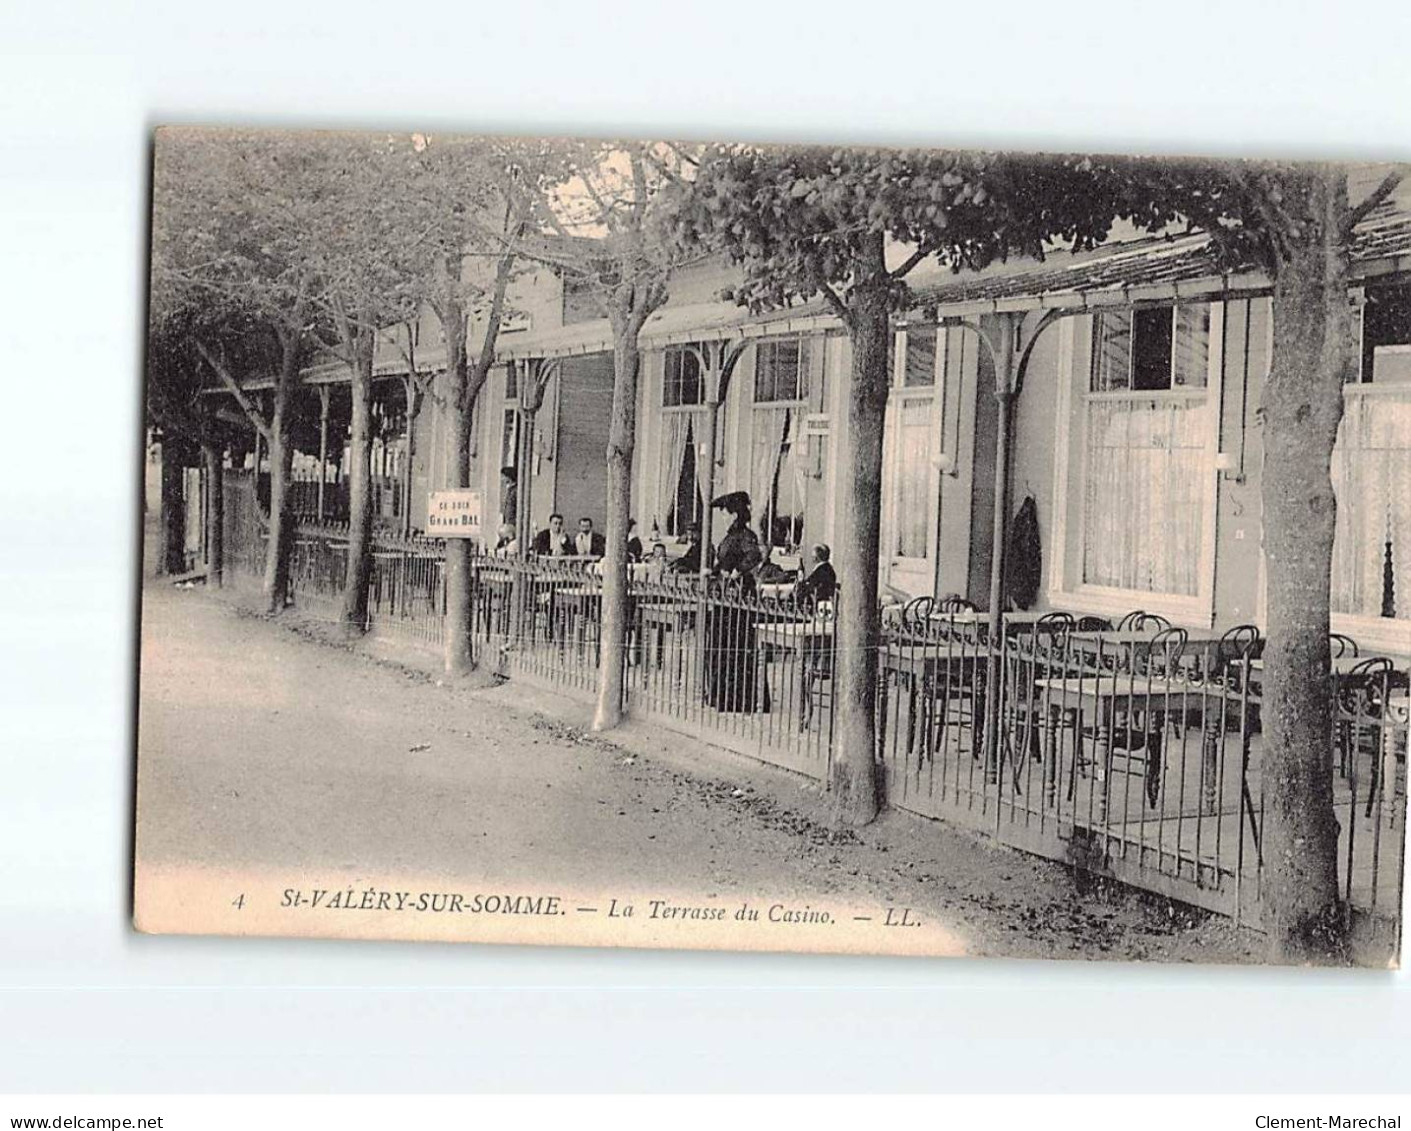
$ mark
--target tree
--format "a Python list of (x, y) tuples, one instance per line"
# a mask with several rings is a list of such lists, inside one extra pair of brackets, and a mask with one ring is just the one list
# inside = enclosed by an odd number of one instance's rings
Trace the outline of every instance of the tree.
[[(279, 132), (163, 128), (156, 135), (153, 177), (153, 289), (181, 302), (210, 303), (251, 324), (251, 332), (267, 340), (277, 361), (269, 367), (264, 350), (246, 349), (238, 359), (226, 343), (208, 340), (199, 328), (191, 341), (198, 354), (238, 403), (252, 427), (268, 444), (271, 467), (269, 531), (263, 586), (268, 611), (281, 611), (286, 603), (293, 524), (287, 489), (294, 452), (290, 436), (295, 396), (311, 343), (312, 293), (316, 281), (311, 253), (312, 210), (328, 187), (305, 139)], [(245, 383), (268, 375), (274, 371), (273, 407), (267, 415), (248, 394)], [(260, 365), (241, 369), (241, 360)]]
[(366, 627), (372, 544), (371, 446), (374, 364), (380, 333), (399, 327), (415, 314), (418, 294), (414, 240), (409, 228), (408, 183), (402, 175), (400, 156), (411, 140), (392, 135), (360, 134), (328, 134), (307, 138), (322, 190), (308, 211), (310, 256), (317, 282), (310, 299), (321, 309), (333, 333), (322, 344), (348, 367), (350, 395), (348, 561), (340, 617), (345, 632), (358, 635)]
[(163, 542), (161, 554), (162, 572), (177, 573), (184, 566), (183, 523), (168, 521), (173, 514), (179, 514), (180, 471), (192, 445), (200, 447), (208, 485), (207, 528), (204, 533), (207, 550), (207, 585), (218, 588), (223, 585), (223, 454), (231, 439), (232, 425), (221, 417), (209, 395), (205, 363), (193, 345), (197, 337), (221, 344), (222, 353), (258, 348), (261, 338), (239, 319), (239, 314), (209, 300), (180, 306), (180, 294), (156, 288), (152, 291), (146, 347), (145, 401), (148, 423), (161, 437), (163, 461)]
[(1094, 174), (1107, 183), (1125, 182), (1129, 213), (1144, 213), (1143, 224), (1183, 217), (1208, 234), (1225, 268), (1258, 266), (1272, 281), (1273, 355), (1259, 413), (1263, 426), (1262, 514), (1268, 617), (1263, 679), (1264, 897), (1272, 956), (1281, 961), (1338, 961), (1345, 957), (1344, 916), (1337, 885), (1338, 823), (1334, 812), (1329, 663), (1331, 572), (1337, 502), (1331, 483), (1331, 458), (1343, 412), (1343, 386), (1355, 373), (1357, 352), (1349, 296), (1351, 254), (1357, 224), (1393, 193), (1404, 175), (1394, 170), (1362, 201), (1349, 200), (1346, 166), (1303, 162), (1108, 160), (1098, 162)]
[(675, 228), (684, 242), (722, 249), (744, 267), (744, 280), (734, 297), (755, 312), (821, 296), (842, 321), (852, 346), (851, 374), (840, 433), (845, 439), (837, 474), (842, 489), (838, 519), (837, 665), (830, 785), (836, 817), (844, 824), (864, 824), (877, 813), (875, 698), (880, 623), (877, 603), (883, 430), (888, 384), (892, 313), (910, 305), (906, 275), (932, 255), (955, 268), (979, 268), (1016, 252), (1040, 257), (1051, 240), (1062, 239), (1076, 247), (1092, 246), (1105, 237), (1122, 199), (1110, 183), (1097, 184), (1081, 161), (1054, 157), (925, 151), (718, 146), (704, 157), (692, 191), (680, 200)]
[[(600, 660), (593, 730), (611, 729), (621, 721), (628, 623), (627, 526), (631, 512), (631, 471), (635, 445), (637, 392), (641, 360), (638, 336), (648, 317), (666, 302), (670, 273), (681, 252), (658, 222), (663, 189), (684, 184), (694, 167), (694, 159), (682, 147), (650, 142), (584, 143), (569, 149), (566, 158), (575, 175), (558, 191), (549, 195), (539, 215), (564, 242), (554, 255), (565, 274), (589, 287), (610, 323), (613, 341), (614, 387), (606, 458), (608, 471)], [(586, 235), (596, 238), (590, 243), (576, 238)]]
[[(446, 345), (445, 378), (440, 392), (433, 392), (445, 415), (451, 457), (446, 481), (449, 488), (469, 488), (474, 409), (495, 365), (498, 334), (509, 307), (509, 286), (526, 255), (533, 255), (534, 215), (564, 174), (552, 145), (529, 139), (466, 139), (414, 134), (404, 151), (405, 196), (417, 259), (418, 294), (437, 316)], [(448, 539), (446, 554), (446, 637), (444, 663), (447, 674), (462, 674), (474, 666), (471, 650), (471, 543), (464, 539)], [(479, 347), (472, 360), (469, 339), (478, 319)]]

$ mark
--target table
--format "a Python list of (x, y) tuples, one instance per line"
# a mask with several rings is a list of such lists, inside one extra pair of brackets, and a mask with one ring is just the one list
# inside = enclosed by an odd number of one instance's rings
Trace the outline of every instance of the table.
[[(1099, 792), (1099, 817), (1105, 819), (1117, 721), (1124, 716), (1129, 722), (1122, 730), (1140, 736), (1141, 744), (1126, 747), (1129, 761), (1137, 749), (1145, 752), (1144, 782), (1147, 805), (1153, 809), (1158, 805), (1162, 773), (1165, 724), (1175, 715), (1184, 722), (1191, 712), (1191, 697), (1197, 700), (1202, 719), (1201, 810), (1213, 813), (1218, 800), (1218, 753), (1225, 717), (1224, 710), (1209, 711), (1205, 701), (1214, 692), (1222, 701), (1226, 692), (1222, 685), (1199, 681), (1178, 672), (1138, 672), (1138, 660), (1151, 657), (1155, 649), (1166, 647), (1158, 632), (1097, 631), (1069, 633), (1065, 638), (1070, 664), (1076, 652), (1079, 665), (1063, 674), (1035, 679), (1033, 688), (1048, 707), (1041, 737), (1041, 758), (1051, 767), (1055, 756), (1057, 732), (1064, 712), (1072, 712), (1074, 726), (1081, 732), (1086, 714), (1091, 720), (1095, 748), (1094, 771), (1103, 788)], [(1221, 637), (1217, 633), (1190, 632), (1177, 660), (1182, 665), (1195, 658), (1200, 672), (1213, 672), (1220, 660)], [(1057, 783), (1053, 773), (1044, 774), (1051, 801)], [(1130, 723), (1134, 717), (1143, 723), (1139, 733)]]
[(944, 726), (950, 694), (943, 699), (938, 723), (931, 713), (938, 689), (969, 689), (972, 706), (972, 722), (980, 717), (986, 689), (986, 666), (991, 654), (988, 646), (973, 640), (949, 640), (940, 642), (918, 639), (911, 641), (901, 638), (888, 641), (879, 653), (881, 733), (878, 740), (884, 742), (890, 683), (906, 684), (908, 699), (907, 753), (915, 748), (918, 698), (924, 700), (921, 716), (925, 741), (922, 753), (930, 755), (933, 727)]
[(757, 624), (756, 639), (760, 647), (767, 645), (785, 650), (797, 650), (800, 658), (800, 677), (799, 722), (800, 730), (806, 730), (812, 721), (812, 684), (816, 678), (826, 678), (832, 674), (833, 660), (833, 619), (814, 618), (807, 620), (779, 620)]
[(686, 597), (674, 597), (661, 594), (644, 594), (635, 598), (638, 615), (647, 647), (643, 651), (643, 664), (661, 668), (666, 649), (666, 635), (672, 632), (672, 650), (676, 656), (676, 676), (679, 681), (685, 653), (683, 645), (686, 634), (694, 629), (700, 602)]

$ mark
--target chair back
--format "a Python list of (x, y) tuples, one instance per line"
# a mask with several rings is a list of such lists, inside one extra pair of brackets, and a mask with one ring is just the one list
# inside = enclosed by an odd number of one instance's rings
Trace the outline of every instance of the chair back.
[(935, 598), (923, 595), (914, 598), (907, 602), (902, 611), (901, 620), (903, 629), (914, 631), (924, 628), (935, 607)]
[(1258, 627), (1252, 624), (1242, 624), (1230, 628), (1222, 634), (1217, 646), (1214, 671), (1207, 674), (1214, 679), (1227, 679), (1234, 688), (1242, 687), (1246, 664), (1262, 653), (1264, 641)]
[(1118, 622), (1117, 631), (1137, 632), (1156, 631), (1162, 631), (1172, 628), (1171, 622), (1166, 618), (1158, 614), (1138, 610), (1127, 614)]
[(1330, 633), (1329, 640), (1331, 657), (1335, 659), (1350, 657), (1356, 658), (1360, 655), (1359, 647), (1356, 641), (1350, 637), (1340, 633)]
[(1376, 656), (1362, 659), (1339, 677), (1335, 686), (1338, 708), (1352, 721), (1369, 722), (1380, 716), (1395, 673), (1395, 665), (1389, 657)]
[(1139, 658), (1134, 668), (1140, 674), (1156, 678), (1171, 678), (1179, 673), (1182, 656), (1188, 643), (1187, 629), (1168, 626), (1157, 631), (1146, 650), (1138, 653)]
[(948, 594), (939, 599), (935, 604), (935, 612), (949, 614), (977, 611), (975, 604), (957, 594)]

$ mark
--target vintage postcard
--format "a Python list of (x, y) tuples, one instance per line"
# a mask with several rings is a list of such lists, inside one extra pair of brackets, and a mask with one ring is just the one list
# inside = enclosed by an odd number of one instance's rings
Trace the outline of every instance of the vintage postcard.
[(154, 135), (134, 908), (137, 929), (158, 932), (786, 951), (1184, 961), (1397, 964), (1402, 926), (1411, 637), (1411, 167), (1069, 154), (182, 128)]

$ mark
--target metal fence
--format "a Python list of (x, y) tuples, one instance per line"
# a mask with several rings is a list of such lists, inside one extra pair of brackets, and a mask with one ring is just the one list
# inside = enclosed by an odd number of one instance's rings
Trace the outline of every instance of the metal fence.
[[(1262, 642), (1252, 627), (1216, 634), (1172, 628), (1158, 618), (1138, 616), (1121, 625), (1059, 613), (1007, 615), (999, 640), (991, 640), (987, 613), (960, 612), (886, 618), (877, 648), (877, 759), (887, 801), (898, 808), (976, 829), (1000, 841), (1257, 925), (1260, 916), (1265, 808), (1260, 707)], [(695, 575), (632, 580), (624, 677), (627, 713), (825, 782), (832, 743), (835, 615), (830, 604), (808, 607), (720, 581), (702, 589)], [(1335, 717), (1330, 722), (1341, 885), (1353, 927), (1395, 946), (1405, 859), (1407, 674), (1387, 658), (1348, 656), (1335, 660), (1331, 675)], [(601, 654), (602, 578), (591, 563), (477, 556), (472, 559), (472, 633), (478, 655), (507, 674), (585, 697), (595, 691)], [(375, 633), (419, 645), (440, 646), (445, 620), (444, 548), (433, 540), (376, 538), (367, 627)], [(336, 607), (346, 572), (346, 527), (302, 526), (294, 545), (293, 590), (296, 603)], [(250, 535), (244, 507), (227, 505), (227, 552), (248, 570), (260, 556), (229, 534)]]

